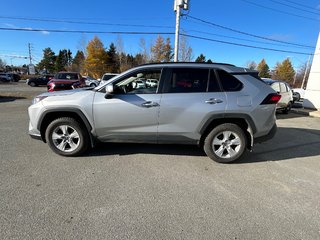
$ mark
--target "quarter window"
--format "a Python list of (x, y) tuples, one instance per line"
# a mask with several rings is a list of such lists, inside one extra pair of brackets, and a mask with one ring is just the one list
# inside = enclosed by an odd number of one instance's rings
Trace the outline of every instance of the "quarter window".
[(243, 86), (241, 82), (236, 78), (230, 74), (225, 71), (221, 70), (217, 70), (219, 77), (223, 90), (228, 92), (239, 91), (241, 90)]

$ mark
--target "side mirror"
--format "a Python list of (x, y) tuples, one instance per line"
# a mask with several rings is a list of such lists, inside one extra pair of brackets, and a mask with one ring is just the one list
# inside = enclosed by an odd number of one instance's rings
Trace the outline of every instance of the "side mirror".
[(106, 92), (105, 98), (107, 99), (111, 99), (113, 96), (114, 88), (112, 84), (108, 84), (105, 88)]

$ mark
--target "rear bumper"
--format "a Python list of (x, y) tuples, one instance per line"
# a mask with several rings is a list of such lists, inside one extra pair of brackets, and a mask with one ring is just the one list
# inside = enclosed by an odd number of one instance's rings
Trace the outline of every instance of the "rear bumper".
[(266, 135), (255, 138), (254, 141), (256, 143), (261, 143), (269, 140), (273, 138), (275, 135), (277, 131), (277, 126), (278, 125), (274, 124), (270, 131)]

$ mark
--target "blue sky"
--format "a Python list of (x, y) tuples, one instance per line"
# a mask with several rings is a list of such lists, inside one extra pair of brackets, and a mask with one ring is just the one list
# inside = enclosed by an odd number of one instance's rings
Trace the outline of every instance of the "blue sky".
[[(11, 0), (1, 2), (0, 28), (16, 28), (43, 29), (43, 32), (8, 31), (0, 29), (0, 58), (4, 60), (9, 64), (19, 65), (29, 61), (9, 56), (28, 56), (28, 43), (32, 43), (32, 53), (35, 63), (42, 59), (42, 49), (49, 47), (57, 53), (61, 49), (70, 49), (75, 54), (77, 50), (83, 48), (81, 42), (91, 40), (95, 34), (87, 33), (60, 33), (46, 32), (45, 29), (65, 30), (110, 31), (169, 32), (174, 32), (175, 22), (175, 15), (173, 11), (173, 0), (140, 0), (132, 1), (128, 0), (116, 1), (112, 0), (98, 1), (94, 0), (88, 1), (61, 0), (49, 1), (31, 0), (27, 3), (21, 4), (20, 0)], [(226, 0), (222, 1), (212, 0), (191, 0), (189, 16), (205, 20), (226, 27), (256, 35), (277, 40), (315, 47), (320, 29), (320, 1), (312, 0), (301, 1), (297, 0)], [(295, 67), (308, 60), (308, 55), (277, 52), (230, 45), (198, 39), (188, 38), (188, 42), (193, 49), (193, 54), (196, 58), (200, 53), (217, 62), (225, 62), (243, 66), (249, 61), (253, 60), (258, 62), (264, 57), (271, 68), (278, 62), (290, 57)], [(267, 41), (220, 28), (197, 21), (188, 17), (181, 17), (181, 28), (187, 34), (203, 38), (274, 49), (307, 53), (313, 53), (315, 49), (292, 46), (281, 43)], [(149, 45), (156, 39), (156, 35), (129, 35), (121, 34), (125, 51), (134, 54), (140, 51), (139, 41), (142, 36)], [(113, 34), (96, 34), (103, 42), (106, 48), (112, 42), (116, 42), (119, 35)], [(162, 35), (166, 37), (171, 37), (173, 46), (174, 35)], [(43, 21), (25, 20), (31, 18), (45, 20)], [(67, 23), (71, 22), (82, 22), (81, 24)], [(120, 24), (131, 26), (118, 26)], [(294, 16), (288, 14), (299, 15)]]

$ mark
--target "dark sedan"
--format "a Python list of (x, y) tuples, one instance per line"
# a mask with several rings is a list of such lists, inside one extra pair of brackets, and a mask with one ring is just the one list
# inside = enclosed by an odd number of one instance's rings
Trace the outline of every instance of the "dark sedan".
[(44, 75), (42, 76), (36, 77), (28, 79), (26, 83), (31, 86), (33, 87), (41, 85), (47, 85), (47, 84), (53, 77), (53, 75)]

